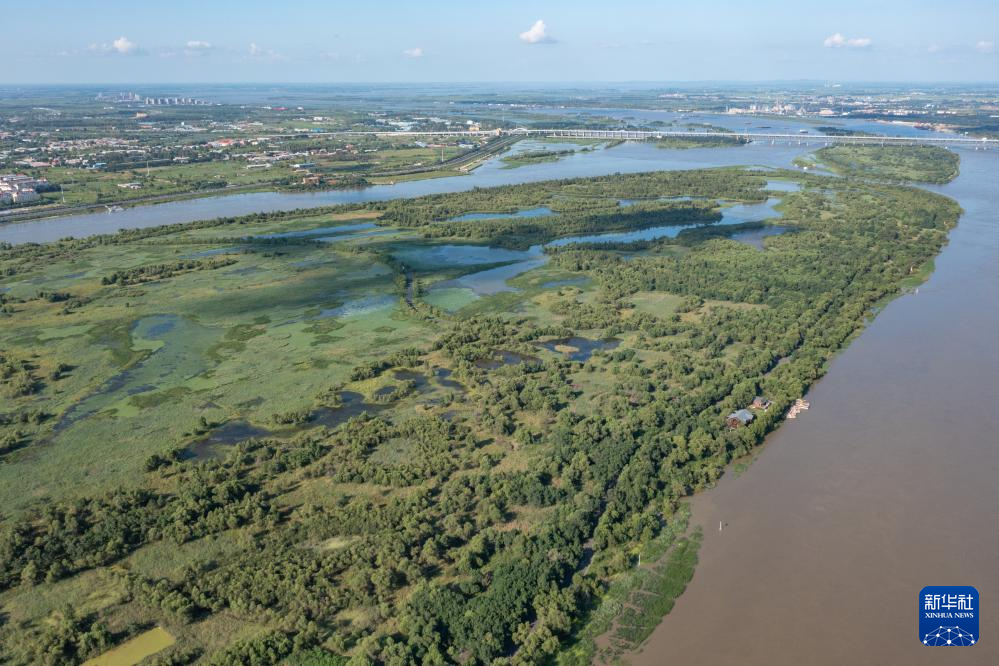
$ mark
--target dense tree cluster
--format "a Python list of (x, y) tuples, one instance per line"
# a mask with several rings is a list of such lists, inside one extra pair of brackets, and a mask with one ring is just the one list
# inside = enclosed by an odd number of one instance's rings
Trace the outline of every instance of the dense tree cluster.
[(166, 264), (159, 264), (143, 266), (117, 271), (101, 279), (101, 285), (108, 285), (129, 286), (167, 278), (192, 271), (205, 270), (213, 270), (237, 263), (237, 259), (229, 257), (205, 260), (191, 259), (178, 261)]

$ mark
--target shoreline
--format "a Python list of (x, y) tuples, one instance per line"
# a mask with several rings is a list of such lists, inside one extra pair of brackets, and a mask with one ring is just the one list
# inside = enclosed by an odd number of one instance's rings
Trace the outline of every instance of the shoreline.
[[(979, 589), (994, 594), (999, 582), (987, 560), (997, 541), (995, 530), (966, 530), (966, 525), (994, 522), (987, 500), (955, 524), (933, 522), (937, 516), (972, 508), (940, 493), (952, 474), (940, 457), (961, 459), (963, 497), (995, 494), (986, 470), (994, 467), (997, 453), (985, 443), (996, 418), (954, 419), (954, 414), (980, 411), (980, 376), (988, 376), (996, 355), (981, 350), (990, 346), (989, 314), (975, 314), (975, 301), (991, 288), (988, 280), (968, 281), (995, 252), (981, 240), (988, 233), (989, 199), (982, 198), (983, 178), (991, 165), (975, 158), (964, 158), (960, 177), (945, 186), (919, 186), (957, 201), (963, 211), (920, 290), (900, 292), (829, 364), (829, 369), (803, 396), (821, 407), (771, 431), (744, 473), (728, 473), (713, 487), (690, 497), (691, 526), (703, 526), (705, 537), (697, 569), (689, 587), (642, 645), (622, 656), (636, 666), (650, 666), (668, 655), (690, 663), (845, 664), (862, 649), (873, 662), (933, 663), (933, 658), (915, 640), (916, 627), (906, 613), (925, 578), (972, 580)], [(955, 539), (968, 543), (956, 561), (941, 545)], [(710, 626), (726, 626), (722, 636), (710, 633)], [(726, 524), (723, 533), (711, 528), (721, 520)], [(896, 556), (903, 551), (913, 556), (903, 562)], [(849, 634), (861, 642), (839, 640)], [(921, 530), (927, 520), (937, 527)], [(913, 367), (911, 358), (926, 357)]]

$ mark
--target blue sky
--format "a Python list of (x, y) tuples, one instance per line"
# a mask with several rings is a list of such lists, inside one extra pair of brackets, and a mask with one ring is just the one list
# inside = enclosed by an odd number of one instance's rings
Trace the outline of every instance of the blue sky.
[(999, 81), (999, 0), (844, 0), (824, 3), (784, 0), (696, 0), (684, 3), (645, 0), (524, 2), (519, 0), (446, 2), (441, 0), (284, 2), (218, 0), (150, 2), (87, 0), (42, 2), (11, 15), (0, 42), (0, 83), (189, 82), (661, 81), (706, 80), (743, 81), (798, 79), (857, 81)]

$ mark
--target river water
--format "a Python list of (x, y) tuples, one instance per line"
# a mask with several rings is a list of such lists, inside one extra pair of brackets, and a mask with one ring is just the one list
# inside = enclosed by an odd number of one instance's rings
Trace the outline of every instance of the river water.
[[(832, 363), (828, 374), (809, 393), (812, 409), (775, 432), (746, 472), (725, 477), (715, 489), (693, 498), (693, 520), (705, 527), (706, 535), (693, 581), (641, 652), (628, 657), (633, 664), (939, 664), (942, 656), (918, 642), (918, 592), (925, 585), (974, 585), (984, 598), (980, 642), (970, 649), (947, 652), (946, 663), (999, 663), (999, 401), (999, 178), (999, 153), (961, 150), (961, 175), (952, 184), (931, 188), (958, 200), (966, 211), (937, 262), (937, 270), (919, 292), (896, 300)], [(85, 215), (0, 226), (1, 241), (34, 242), (227, 215), (465, 190), (472, 187), (611, 173), (733, 165), (791, 166), (793, 158), (810, 150), (807, 146), (757, 144), (728, 148), (661, 150), (647, 144), (625, 144), (612, 149), (577, 154), (559, 161), (506, 170), (494, 159), (468, 176), (415, 181), (354, 191), (311, 194), (243, 194), (141, 207), (109, 215)], [(708, 116), (703, 121), (732, 128), (814, 128), (792, 122)], [(828, 123), (892, 134), (916, 132), (910, 128), (838, 121)], [(598, 110), (601, 115), (644, 117), (647, 112)]]
[[(961, 176), (948, 186), (930, 188), (957, 199), (966, 211), (937, 262), (937, 270), (918, 292), (895, 300), (831, 365), (830, 371), (809, 393), (812, 408), (771, 435), (757, 460), (741, 476), (724, 478), (716, 488), (693, 499), (693, 518), (706, 529), (701, 559), (690, 586), (641, 651), (627, 659), (637, 666), (668, 664), (998, 664), (999, 655), (999, 344), (999, 154), (962, 151)], [(972, 585), (982, 598), (981, 643), (942, 655), (918, 642), (918, 592), (926, 585)]]
[(743, 146), (681, 150), (664, 150), (647, 143), (626, 143), (607, 150), (601, 149), (576, 153), (558, 161), (527, 165), (513, 169), (503, 168), (507, 165), (495, 157), (466, 176), (409, 181), (360, 189), (305, 193), (260, 192), (209, 197), (128, 208), (119, 212), (82, 214), (0, 225), (0, 243), (49, 242), (70, 236), (77, 237), (115, 232), (127, 228), (141, 228), (228, 216), (350, 203), (360, 203), (441, 193), (465, 191), (475, 188), (565, 178), (661, 170), (692, 169), (728, 165), (762, 165), (791, 168), (793, 158), (806, 151), (803, 146), (758, 144)]

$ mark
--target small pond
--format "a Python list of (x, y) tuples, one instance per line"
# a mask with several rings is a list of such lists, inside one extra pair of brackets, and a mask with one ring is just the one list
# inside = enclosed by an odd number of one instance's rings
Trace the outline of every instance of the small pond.
[(270, 434), (270, 431), (254, 426), (245, 421), (240, 420), (226, 423), (212, 430), (204, 437), (187, 447), (184, 458), (199, 460), (219, 459), (224, 457), (226, 447), (237, 444), (248, 439), (264, 437)]
[(551, 351), (565, 355), (569, 360), (583, 362), (587, 361), (597, 350), (611, 350), (619, 346), (621, 341), (617, 338), (595, 339), (574, 336), (569, 338), (565, 338), (537, 343), (542, 347)]
[(482, 369), (489, 370), (494, 370), (504, 366), (513, 365), (518, 365), (525, 362), (531, 362), (539, 360), (533, 357), (505, 350), (497, 350), (491, 358), (475, 360), (475, 366)]
[(386, 409), (387, 405), (365, 403), (363, 396), (359, 393), (351, 391), (344, 391), (340, 395), (342, 404), (338, 407), (322, 407), (312, 412), (310, 423), (321, 425), (333, 428), (345, 422), (351, 418), (358, 416), (365, 412), (374, 414)]
[(754, 229), (735, 233), (729, 237), (733, 240), (750, 245), (759, 249), (764, 249), (764, 239), (768, 237), (780, 235), (790, 231), (790, 227), (774, 225), (776, 226), (767, 226), (760, 229)]
[(464, 385), (457, 381), (450, 378), (452, 371), (446, 368), (438, 368), (435, 372), (436, 381), (441, 387), (462, 391), (465, 389)]

